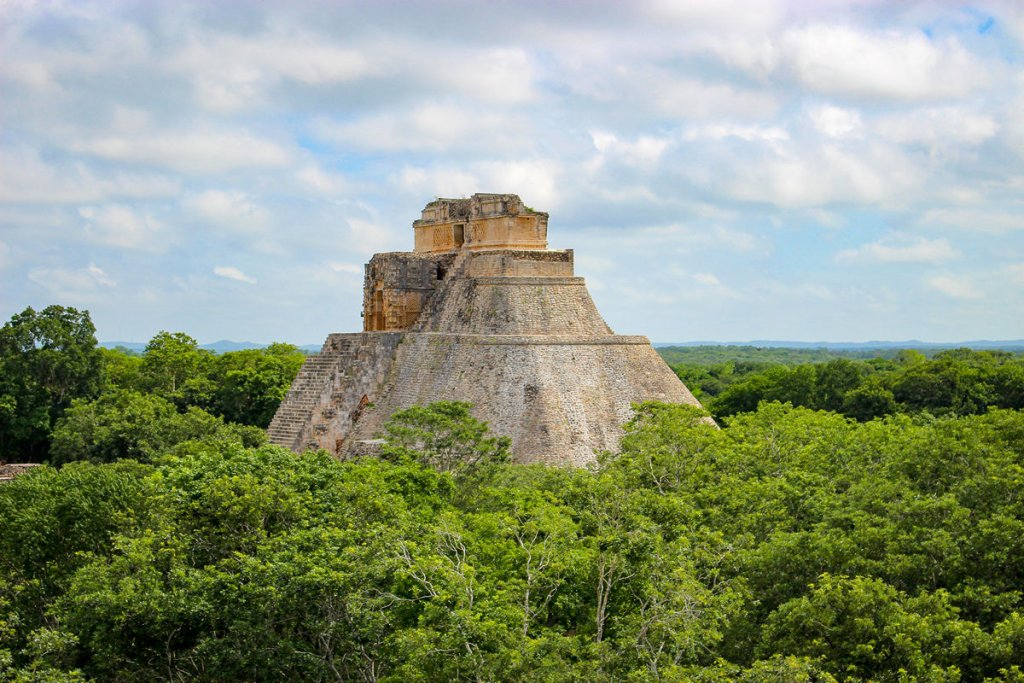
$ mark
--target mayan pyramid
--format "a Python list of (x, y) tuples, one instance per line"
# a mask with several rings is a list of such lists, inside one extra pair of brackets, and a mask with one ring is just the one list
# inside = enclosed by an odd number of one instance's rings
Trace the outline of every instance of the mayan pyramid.
[(582, 278), (574, 276), (572, 250), (547, 250), (547, 214), (528, 208), (513, 194), (476, 194), (468, 199), (438, 199), (428, 204), (414, 224), (415, 251), (375, 254), (365, 268), (362, 333), (330, 334), (319, 354), (308, 357), (269, 427), (270, 441), (297, 451), (322, 448), (343, 457), (369, 450), (389, 416), (398, 410), (441, 400), (470, 401), (475, 416), (488, 422), (493, 432), (511, 437), (515, 462), (584, 465), (593, 462), (596, 451), (615, 450), (634, 403), (649, 400), (700, 405), (690, 392), (659, 357), (646, 337), (615, 335), (598, 313)]

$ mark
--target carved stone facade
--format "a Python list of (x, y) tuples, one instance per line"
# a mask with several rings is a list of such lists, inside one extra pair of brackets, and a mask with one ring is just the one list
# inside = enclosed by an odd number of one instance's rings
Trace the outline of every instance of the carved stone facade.
[(464, 249), (472, 250), (515, 249), (546, 249), (548, 214), (535, 211), (525, 206), (518, 196), (513, 194), (488, 194), (478, 193), (467, 199), (452, 199), (440, 198), (428, 204), (423, 210), (421, 219), (414, 222), (415, 253), (441, 253)]
[[(488, 422), (493, 432), (510, 436), (514, 461), (586, 466), (598, 451), (615, 450), (633, 404), (646, 399), (700, 405), (643, 337), (615, 335), (598, 313), (582, 279), (573, 275), (573, 251), (546, 250), (547, 215), (526, 209), (516, 195), (477, 195), (467, 200), (440, 199), (427, 205), (422, 219), (415, 222), (417, 251), (374, 255), (365, 270), (364, 333), (330, 335), (320, 354), (308, 358), (269, 428), (270, 441), (297, 450), (324, 448), (343, 458), (369, 449), (389, 416), (398, 410), (439, 400), (459, 400), (474, 403), (474, 415)], [(422, 229), (440, 227), (451, 231), (463, 224), (461, 247), (450, 249), (458, 232), (421, 233)]]

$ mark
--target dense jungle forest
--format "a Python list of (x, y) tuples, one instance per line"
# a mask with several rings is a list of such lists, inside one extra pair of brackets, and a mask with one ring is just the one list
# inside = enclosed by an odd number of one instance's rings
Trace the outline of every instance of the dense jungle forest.
[(17, 314), (0, 329), (0, 461), (45, 463), (0, 486), (0, 681), (369, 681), (1024, 682), (1024, 358), (1010, 353), (950, 350), (927, 357), (911, 350), (876, 358), (669, 358), (674, 369), (709, 409), (720, 429), (690, 407), (650, 403), (639, 405), (617, 453), (606, 453), (588, 470), (508, 464), (508, 439), (489, 434), (464, 403), (439, 403), (397, 413), (388, 424), (380, 456), (340, 462), (323, 452), (294, 453), (266, 443), (264, 430), (304, 358), (293, 345), (212, 355), (186, 334), (160, 332), (141, 354), (99, 349), (88, 312), (53, 306)]

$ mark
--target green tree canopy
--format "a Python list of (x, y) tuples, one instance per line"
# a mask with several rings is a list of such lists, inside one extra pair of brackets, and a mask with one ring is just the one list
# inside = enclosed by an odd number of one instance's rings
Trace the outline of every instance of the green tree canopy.
[(96, 346), (95, 329), (88, 312), (60, 306), (50, 306), (38, 313), (30, 307), (12, 317), (0, 330), (0, 460), (38, 460), (46, 453), (51, 427), (75, 398), (96, 396), (102, 385), (102, 356)]

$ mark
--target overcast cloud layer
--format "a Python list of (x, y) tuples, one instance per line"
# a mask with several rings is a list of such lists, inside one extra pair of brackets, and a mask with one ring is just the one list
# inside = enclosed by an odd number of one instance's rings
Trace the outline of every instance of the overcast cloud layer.
[(42, 2), (0, 0), (0, 318), (55, 302), (91, 310), (101, 339), (146, 341), (160, 329), (185, 331), (199, 338), (316, 343), (329, 332), (360, 330), (362, 266), (374, 252), (412, 249), (412, 221), (433, 197), (509, 191), (549, 214), (551, 247), (572, 248), (599, 308), (616, 332), (645, 334), (656, 341), (773, 339), (816, 340), (1024, 338), (1024, 2), (721, 0), (586, 3), (298, 2)]

